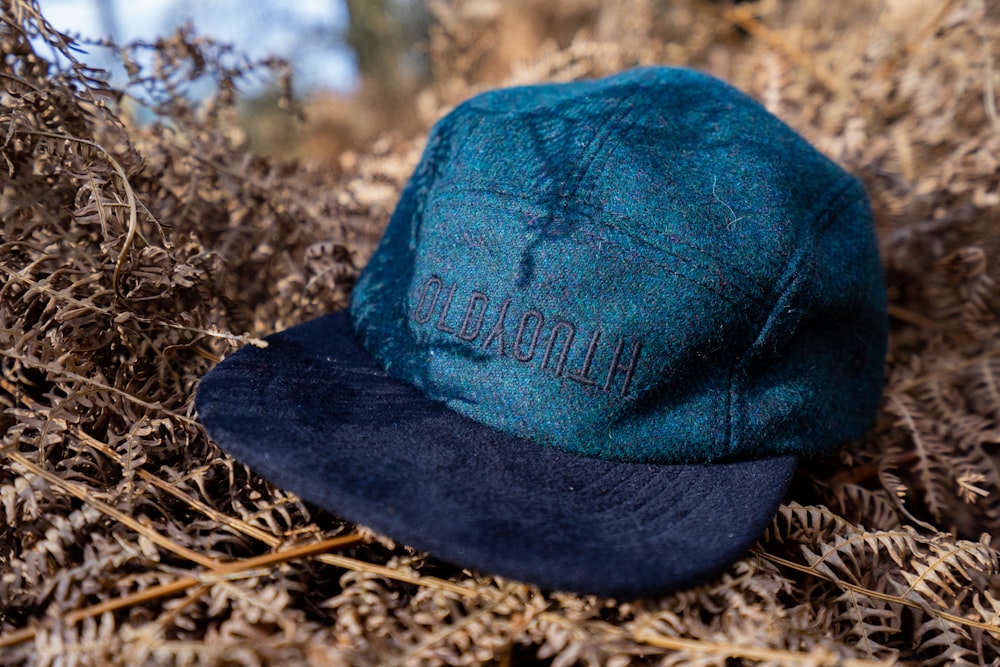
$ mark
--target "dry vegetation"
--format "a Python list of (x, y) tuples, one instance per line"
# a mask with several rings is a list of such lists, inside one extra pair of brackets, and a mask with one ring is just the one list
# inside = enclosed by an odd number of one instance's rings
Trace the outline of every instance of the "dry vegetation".
[[(122, 52), (127, 63), (153, 53), (155, 68), (138, 70), (124, 94), (75, 61), (71, 40), (46, 24), (33, 0), (1, 0), (0, 7), (0, 431), (0, 664), (58, 665), (693, 664), (996, 664), (1000, 657), (1000, 543), (1000, 462), (1000, 348), (996, 257), (1000, 246), (1000, 121), (996, 101), (1000, 5), (994, 0), (894, 0), (717, 2), (436, 0), (432, 5), (439, 23), (428, 46), (437, 78), (412, 104), (422, 128), (474, 91), (493, 85), (600, 75), (638, 63), (688, 64), (713, 72), (745, 89), (866, 182), (872, 197), (891, 291), (893, 321), (887, 391), (877, 427), (868, 438), (802, 470), (772, 527), (751, 553), (711, 584), (656, 600), (618, 601), (555, 594), (458, 570), (330, 517), (256, 478), (210, 444), (191, 410), (192, 388), (216, 359), (259, 336), (345, 304), (356, 269), (366, 261), (420, 148), (421, 137), (388, 133), (371, 146), (339, 156), (341, 172), (254, 158), (238, 128), (234, 85), (246, 67), (217, 44), (185, 32)], [(150, 91), (157, 121), (139, 126), (129, 119), (137, 89)], [(214, 78), (217, 94), (197, 105), (182, 96), (188, 80)], [(71, 59), (56, 68), (52, 50)]]

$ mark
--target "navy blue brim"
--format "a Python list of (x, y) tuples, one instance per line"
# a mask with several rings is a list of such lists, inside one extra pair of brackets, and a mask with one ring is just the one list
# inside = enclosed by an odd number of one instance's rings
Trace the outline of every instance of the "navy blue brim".
[(497, 431), (452, 412), (389, 375), (357, 343), (346, 311), (339, 311), (269, 337), (268, 348), (247, 347), (230, 356), (204, 377), (195, 396), (198, 413), (209, 434), (224, 450), (273, 483), (338, 516), (369, 527), (454, 564), (537, 584), (543, 588), (630, 598), (659, 594), (701, 583), (722, 572), (745, 553), (772, 520), (798, 462), (795, 455), (708, 465), (656, 465), (613, 462), (581, 457)]

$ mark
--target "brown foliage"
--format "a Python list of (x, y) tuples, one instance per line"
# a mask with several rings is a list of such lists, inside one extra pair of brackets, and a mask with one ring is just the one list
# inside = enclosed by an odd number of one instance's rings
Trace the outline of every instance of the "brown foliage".
[[(74, 59), (72, 39), (51, 29), (32, 0), (0, 1), (0, 427), (0, 661), (4, 664), (316, 664), (514, 664), (535, 658), (555, 664), (860, 664), (896, 660), (934, 664), (991, 664), (1000, 658), (1000, 553), (988, 537), (1000, 529), (1000, 355), (997, 277), (1000, 129), (995, 90), (1000, 7), (986, 0), (754, 3), (577, 0), (567, 3), (437, 0), (430, 3), (439, 21), (428, 47), (437, 79), (413, 103), (423, 128), (463, 98), (486, 86), (606, 74), (637, 63), (687, 64), (721, 75), (750, 93), (867, 183), (872, 199), (890, 286), (893, 321), (886, 396), (876, 430), (829, 460), (805, 465), (769, 532), (748, 555), (712, 584), (653, 600), (619, 601), (559, 594), (463, 572), (326, 515), (262, 481), (211, 445), (191, 411), (192, 388), (212, 363), (239, 345), (345, 303), (358, 267), (365, 265), (422, 142), (390, 133), (363, 151), (339, 156), (343, 174), (253, 157), (237, 121), (235, 84), (251, 67), (271, 67), (282, 82), (280, 62), (235, 64), (227, 48), (187, 31), (120, 50), (136, 87), (150, 91), (155, 122), (137, 126), (128, 113), (138, 102)], [(217, 93), (198, 104), (183, 97), (187, 83), (211, 77)], [(151, 71), (138, 67), (140, 51), (155, 56)], [(53, 64), (44, 42), (66, 59)]]

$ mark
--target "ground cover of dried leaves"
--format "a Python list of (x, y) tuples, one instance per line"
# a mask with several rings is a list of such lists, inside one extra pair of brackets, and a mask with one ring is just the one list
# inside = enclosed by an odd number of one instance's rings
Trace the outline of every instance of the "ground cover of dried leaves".
[[(1000, 248), (1000, 118), (997, 107), (1000, 4), (993, 0), (875, 0), (728, 3), (576, 0), (564, 3), (439, 0), (431, 4), (438, 22), (428, 48), (436, 79), (411, 105), (424, 128), (468, 94), (489, 86), (602, 75), (639, 63), (686, 63), (736, 83), (865, 181), (872, 199), (893, 305), (888, 387), (875, 430), (830, 460), (805, 464), (771, 528), (754, 549), (714, 583), (658, 599), (627, 601), (542, 593), (526, 585), (463, 572), (325, 514), (252, 475), (209, 442), (192, 411), (191, 395), (199, 379), (220, 357), (255, 338), (345, 304), (353, 278), (372, 250), (421, 147), (422, 137), (389, 132), (373, 144), (338, 157), (338, 171), (253, 157), (238, 122), (235, 85), (252, 63), (188, 31), (121, 52), (133, 79), (123, 94), (80, 63), (69, 39), (48, 26), (32, 0), (2, 0), (0, 9), (0, 664), (15, 665), (768, 664), (995, 664), (1000, 658), (1000, 354), (997, 252)], [(188, 80), (212, 79), (217, 93), (196, 104), (183, 96)], [(556, 24), (576, 26), (544, 39), (531, 30)], [(152, 120), (136, 123), (139, 90)]]

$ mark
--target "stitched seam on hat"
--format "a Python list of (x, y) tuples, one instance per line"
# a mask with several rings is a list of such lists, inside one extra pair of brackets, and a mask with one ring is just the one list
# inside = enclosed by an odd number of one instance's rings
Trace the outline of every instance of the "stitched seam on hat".
[[(714, 266), (718, 266), (732, 271), (741, 277), (751, 281), (761, 290), (761, 295), (746, 290), (738, 283), (732, 284), (746, 296), (759, 302), (771, 292), (771, 288), (764, 284), (756, 277), (742, 269), (739, 265), (727, 262), (717, 255), (704, 248), (687, 241), (677, 235), (665, 233), (638, 219), (629, 217), (612, 211), (603, 211), (604, 217), (613, 217), (617, 219), (630, 222), (662, 237), (673, 243), (700, 253), (713, 262), (713, 264), (696, 264), (700, 268), (710, 268)], [(666, 248), (662, 250), (676, 257), (684, 258)], [(601, 220), (607, 224), (606, 220)], [(657, 245), (653, 247), (661, 247)]]
[[(583, 231), (584, 238), (590, 238), (602, 241), (619, 250), (622, 256), (629, 259), (635, 259), (682, 279), (691, 284), (713, 293), (731, 305), (738, 305), (738, 301), (718, 289), (714, 285), (701, 282), (675, 269), (637, 252), (631, 248), (627, 248), (622, 244), (606, 236), (593, 231)], [(641, 239), (633, 237), (639, 244), (648, 245)], [(628, 234), (628, 232), (621, 231), (620, 233)]]
[[(600, 205), (585, 201), (576, 201), (576, 205), (588, 213), (600, 213), (602, 217), (612, 217), (644, 227), (675, 243), (700, 253), (714, 262), (714, 264), (694, 264), (699, 268), (712, 268), (712, 266), (721, 266), (753, 282), (761, 290), (762, 294), (745, 291), (746, 296), (758, 301), (769, 295), (774, 290), (743, 269), (739, 265), (727, 262), (709, 250), (686, 241), (676, 235), (663, 233), (636, 219), (616, 212), (603, 209)], [(446, 185), (438, 190), (441, 193), (453, 192), (457, 194), (462, 193), (481, 193), (508, 197), (531, 203), (541, 203), (538, 199), (527, 193), (511, 191), (501, 188), (475, 187), (464, 184), (460, 185)], [(657, 244), (647, 244), (679, 259), (694, 262), (694, 260), (672, 252), (668, 249)], [(569, 195), (557, 194), (548, 196), (554, 199), (570, 199)], [(618, 226), (601, 219), (602, 224), (625, 232)], [(736, 288), (744, 291), (740, 284), (735, 284)]]
[[(604, 220), (594, 225), (595, 229), (602, 226), (628, 236), (660, 253), (665, 254), (689, 265), (695, 269), (712, 273), (714, 269), (720, 268), (724, 271), (732, 271), (748, 277), (734, 265), (692, 244), (682, 244), (694, 250), (699, 250), (715, 262), (710, 264), (691, 257), (676, 253), (661, 245), (654, 244), (618, 225), (609, 224)], [(457, 193), (467, 193), (471, 192), (507, 196), (527, 202), (536, 203), (535, 199), (523, 193), (510, 192), (500, 189), (463, 187), (453, 189)], [(767, 294), (755, 294), (736, 281), (731, 281), (729, 285), (739, 291), (742, 295), (758, 304), (763, 305)], [(696, 281), (649, 258), (644, 258), (645, 261), (686, 279), (693, 283), (720, 294), (714, 287)], [(583, 206), (588, 213), (600, 212), (597, 207), (582, 201)], [(618, 246), (624, 250), (622, 246), (605, 237), (598, 236), (595, 232), (584, 232)], [(626, 217), (610, 213), (623, 220), (632, 220)], [(666, 238), (674, 239), (673, 234)], [(604, 215), (610, 215), (605, 210)]]
[[(756, 280), (746, 274), (734, 264), (725, 261), (721, 258), (707, 251), (692, 244), (677, 240), (679, 244), (692, 250), (699, 251), (713, 262), (707, 263), (685, 255), (680, 254), (658, 244), (646, 243), (659, 251), (691, 265), (696, 269), (706, 271), (711, 273), (714, 268), (738, 273), (743, 277), (752, 280), (759, 285)], [(744, 296), (759, 304), (763, 303), (767, 293), (757, 294), (747, 289), (737, 281), (733, 281), (728, 284)], [(605, 217), (610, 215), (622, 220), (626, 220), (651, 231), (655, 231), (643, 223), (614, 213), (604, 212)], [(620, 226), (607, 223), (605, 218), (600, 221), (610, 228), (631, 236), (636, 236)], [(676, 239), (673, 235), (662, 235), (666, 238)]]
[[(851, 175), (838, 179), (818, 201), (815, 215), (809, 213), (805, 215), (804, 219), (814, 218), (818, 223), (808, 245), (802, 247), (791, 256), (782, 277), (781, 286), (757, 336), (750, 345), (737, 359), (729, 375), (729, 389), (726, 398), (729, 417), (727, 424), (726, 451), (731, 454), (735, 451), (735, 439), (740, 427), (745, 425), (744, 415), (747, 409), (747, 399), (745, 391), (736, 392), (737, 372), (743, 367), (753, 349), (757, 346), (764, 329), (771, 320), (777, 308), (783, 303), (788, 292), (796, 283), (797, 270), (800, 265), (814, 256), (817, 241), (828, 231), (830, 224), (837, 219), (837, 213), (850, 203), (849, 196), (857, 181)], [(808, 280), (814, 279), (811, 271)], [(793, 331), (799, 325), (797, 321)], [(739, 379), (741, 385), (745, 379)]]
[(452, 128), (453, 123), (447, 123), (447, 127), (440, 127), (439, 132), (433, 132), (424, 150), (427, 159), (420, 164), (414, 178), (419, 177), (420, 182), (414, 195), (415, 202), (414, 209), (414, 215), (416, 223), (412, 232), (412, 240), (419, 236), (422, 225), (428, 195), (440, 172), (440, 166), (443, 161), (443, 153), (449, 152)]
[[(611, 133), (610, 128), (627, 116), (632, 109), (627, 103), (637, 96), (643, 87), (639, 82), (631, 82), (628, 86), (632, 89), (624, 98), (622, 102), (622, 108), (607, 121), (602, 124), (588, 143), (586, 153), (583, 157), (584, 164), (578, 166), (576, 178), (569, 187), (548, 196), (553, 200), (576, 199), (581, 184), (593, 167), (594, 162)], [(546, 118), (552, 115), (534, 110), (527, 112), (514, 112), (490, 109), (473, 106), (463, 108), (469, 113), (485, 116), (528, 117)], [(521, 193), (507, 193), (498, 191), (493, 194), (509, 194), (525, 198)], [(636, 123), (634, 119), (628, 126), (628, 130), (632, 129)], [(610, 154), (605, 157), (605, 164), (610, 158)], [(567, 122), (572, 119), (563, 117)], [(469, 191), (476, 191), (480, 189), (476, 188)]]
[[(579, 170), (574, 183), (566, 192), (565, 197), (574, 199), (578, 199), (580, 186), (594, 167), (597, 157), (603, 150), (612, 134), (610, 129), (626, 118), (633, 109), (631, 102), (639, 93), (644, 88), (636, 82), (631, 85), (632, 90), (628, 94), (621, 102), (621, 109), (601, 128), (605, 131), (600, 132), (593, 138), (588, 146), (589, 155), (585, 157), (586, 163)], [(618, 133), (618, 139), (605, 154), (600, 169), (602, 170), (610, 159), (612, 149), (624, 139), (624, 135), (632, 131), (638, 119), (633, 118), (627, 125), (624, 132)]]
[[(433, 129), (424, 150), (424, 157), (414, 173), (413, 178), (417, 179), (419, 174), (420, 182), (414, 195), (414, 223), (410, 233), (410, 244), (418, 244), (423, 224), (427, 197), (440, 172), (440, 166), (445, 155), (451, 151), (451, 134), (453, 130), (453, 122), (444, 121)], [(435, 384), (426, 365), (422, 363), (410, 368), (414, 377), (409, 381), (426, 391), (432, 388)], [(408, 329), (411, 315), (409, 311), (409, 300), (404, 298), (401, 305), (404, 321), (398, 324), (405, 333)], [(387, 371), (391, 363), (384, 356), (386, 351), (380, 345), (372, 354)]]
[[(629, 222), (643, 228), (655, 235), (660, 235), (678, 244), (700, 253), (708, 257), (712, 264), (698, 263), (691, 258), (679, 255), (658, 244), (648, 243), (652, 247), (657, 248), (678, 259), (693, 264), (696, 268), (710, 270), (714, 268), (723, 267), (755, 283), (761, 294), (755, 294), (744, 289), (742, 285), (737, 282), (731, 284), (747, 297), (758, 303), (771, 291), (755, 277), (745, 272), (738, 265), (725, 262), (718, 256), (704, 248), (698, 247), (675, 236), (665, 234), (637, 218), (627, 216), (611, 211), (607, 211), (605, 207), (593, 202), (593, 193), (582, 202), (591, 210), (601, 213), (599, 222), (631, 235), (628, 231), (616, 225), (610, 223), (606, 218), (613, 217), (618, 220)], [(633, 119), (622, 139), (609, 150), (602, 166), (602, 175), (610, 161), (612, 150), (634, 132), (638, 126), (638, 119)], [(657, 103), (661, 102), (672, 91), (668, 89), (661, 89)]]

